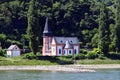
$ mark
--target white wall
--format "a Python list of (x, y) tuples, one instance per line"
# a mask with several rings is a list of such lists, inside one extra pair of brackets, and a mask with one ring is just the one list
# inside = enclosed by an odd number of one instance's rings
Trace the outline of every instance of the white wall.
[(7, 57), (20, 56), (20, 51), (7, 51)]
[[(62, 44), (61, 46), (57, 46), (57, 55), (60, 56), (61, 56), (63, 52), (62, 51)], [(61, 54), (60, 55), (59, 48), (61, 50)]]
[(78, 51), (79, 47), (80, 46), (74, 46), (74, 51), (76, 48), (76, 54), (80, 53), (78, 52), (79, 50)]
[(11, 51), (7, 51), (7, 57), (11, 57), (12, 56)]
[(56, 54), (56, 47), (55, 46), (53, 47), (52, 45), (52, 55), (55, 56)]
[(64, 55), (68, 55), (67, 51), (68, 50), (64, 49)]
[(13, 51), (13, 56), (20, 56), (20, 51)]

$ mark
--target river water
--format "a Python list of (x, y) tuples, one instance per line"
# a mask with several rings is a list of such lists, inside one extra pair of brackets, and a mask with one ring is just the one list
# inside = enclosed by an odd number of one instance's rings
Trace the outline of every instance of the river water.
[(56, 72), (40, 71), (0, 71), (0, 80), (120, 80), (120, 69), (114, 69), (110, 70), (98, 70), (95, 72), (85, 72), (81, 73), (67, 72)]

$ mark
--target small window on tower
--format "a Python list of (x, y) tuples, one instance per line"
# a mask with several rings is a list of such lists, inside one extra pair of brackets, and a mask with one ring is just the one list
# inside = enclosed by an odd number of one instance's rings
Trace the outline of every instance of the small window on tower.
[(61, 42), (62, 43), (63, 43), (62, 39)]

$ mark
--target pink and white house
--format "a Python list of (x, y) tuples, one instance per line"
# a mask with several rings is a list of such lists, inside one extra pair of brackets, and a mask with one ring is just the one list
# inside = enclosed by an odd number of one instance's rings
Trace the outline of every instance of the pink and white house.
[(43, 46), (42, 55), (47, 56), (45, 55), (52, 56), (58, 56), (67, 55), (71, 55), (78, 54), (80, 49), (80, 47), (79, 42), (77, 37), (59, 37), (53, 36), (52, 32), (49, 26), (48, 25), (48, 18), (46, 18), (46, 21), (43, 33)]

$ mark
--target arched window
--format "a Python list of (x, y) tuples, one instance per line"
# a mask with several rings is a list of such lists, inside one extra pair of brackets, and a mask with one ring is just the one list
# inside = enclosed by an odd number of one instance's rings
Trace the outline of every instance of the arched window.
[(77, 52), (75, 48), (74, 53), (75, 55)]
[(71, 54), (71, 50), (69, 50), (69, 54)]
[(59, 49), (59, 54), (61, 54), (61, 49)]

